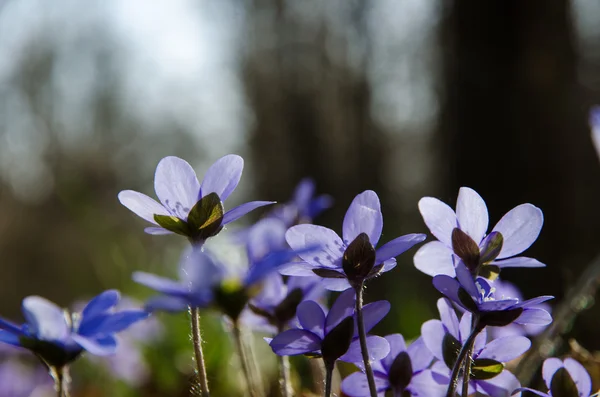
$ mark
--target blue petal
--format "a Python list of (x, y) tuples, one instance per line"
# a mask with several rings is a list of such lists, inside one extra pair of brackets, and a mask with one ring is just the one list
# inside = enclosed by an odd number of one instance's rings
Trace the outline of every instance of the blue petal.
[(20, 335), (24, 334), (21, 326), (17, 325), (10, 321), (4, 319), (0, 317), (0, 328), (1, 330), (5, 330), (14, 334)]
[(111, 355), (115, 353), (117, 345), (116, 339), (110, 335), (105, 335), (101, 337), (95, 338), (91, 338), (83, 336), (77, 334), (73, 334), (72, 337), (75, 342), (84, 349), (92, 354), (96, 355), (101, 356)]
[(202, 197), (214, 192), (220, 197), (224, 202), (230, 194), (235, 190), (240, 180), (244, 165), (243, 158), (237, 155), (230, 154), (222, 157), (212, 164), (207, 171), (200, 187)]
[(427, 236), (424, 234), (409, 234), (397, 238), (390, 241), (378, 249), (377, 248), (376, 264), (379, 264), (389, 259), (394, 258), (399, 255), (403, 253), (417, 244), (425, 240)]
[(250, 262), (256, 262), (267, 255), (270, 251), (288, 248), (285, 239), (285, 233), (287, 229), (285, 225), (281, 220), (274, 218), (266, 218), (261, 220), (249, 229), (246, 240), (246, 246)]
[(151, 312), (158, 311), (175, 312), (188, 311), (189, 303), (184, 299), (179, 297), (167, 296), (156, 296), (148, 300), (145, 305), (145, 309)]
[(336, 300), (333, 304), (326, 318), (326, 324), (325, 334), (327, 334), (343, 320), (347, 317), (352, 316), (355, 310), (355, 294), (354, 290), (350, 288), (340, 294)]
[(271, 201), (251, 201), (253, 202), (248, 202), (240, 205), (226, 212), (224, 215), (222, 224), (225, 225), (234, 221), (245, 215), (253, 210), (263, 206), (275, 204), (277, 202)]
[(133, 281), (146, 286), (164, 294), (178, 296), (182, 296), (187, 295), (189, 291), (189, 287), (175, 281), (149, 273), (143, 272), (134, 272), (132, 276)]
[(186, 220), (190, 210), (200, 199), (200, 186), (193, 168), (183, 159), (173, 156), (169, 156), (162, 159), (157, 166), (155, 174), (154, 185), (156, 193), (161, 202), (168, 211), (173, 215), (181, 219)]
[(115, 290), (107, 290), (90, 300), (83, 310), (82, 315), (83, 317), (92, 316), (98, 314), (107, 310), (113, 307), (118, 303), (120, 299), (120, 295), (119, 291)]
[(20, 336), (11, 332), (4, 330), (0, 330), (0, 342), (1, 342), (15, 346), (21, 346), (20, 337)]
[(67, 339), (70, 332), (69, 327), (66, 321), (64, 311), (58, 306), (44, 298), (37, 296), (30, 296), (23, 299), (22, 310), (28, 324), (30, 333), (34, 335), (38, 339), (48, 341), (63, 341)]
[(140, 310), (126, 310), (118, 312), (100, 315), (81, 325), (78, 331), (79, 334), (85, 337), (90, 337), (99, 334), (110, 334), (122, 331), (136, 322), (144, 319), (150, 316), (148, 312)]
[(298, 329), (291, 329), (279, 334), (271, 341), (270, 345), (274, 353), (281, 356), (290, 355), (298, 355), (318, 351), (321, 347), (321, 339), (313, 333), (309, 331)]

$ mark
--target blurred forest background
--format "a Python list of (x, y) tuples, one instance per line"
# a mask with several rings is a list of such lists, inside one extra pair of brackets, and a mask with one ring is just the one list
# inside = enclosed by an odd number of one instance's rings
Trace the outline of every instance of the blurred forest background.
[[(339, 231), (344, 213), (354, 195), (373, 188), (381, 197), (385, 223), (383, 241), (404, 233), (427, 232), (416, 205), (421, 196), (435, 196), (453, 206), (460, 186), (474, 187), (487, 202), (492, 225), (517, 204), (530, 202), (542, 208), (546, 221), (539, 239), (528, 253), (549, 265), (543, 269), (506, 270), (502, 275), (523, 288), (526, 297), (548, 293), (561, 298), (600, 250), (600, 164), (589, 137), (588, 110), (600, 101), (600, 3), (596, 0), (453, 0), (303, 1), (289, 0), (149, 1), (0, 0), (0, 251), (1, 255), (0, 314), (19, 320), (21, 299), (35, 293), (66, 306), (111, 287), (142, 301), (149, 292), (130, 282), (134, 269), (173, 275), (183, 241), (179, 238), (149, 236), (142, 232), (144, 223), (119, 204), (116, 193), (125, 188), (152, 194), (154, 168), (161, 157), (174, 154), (189, 160), (200, 176), (213, 161), (227, 153), (241, 154), (247, 162), (240, 188), (232, 197), (228, 208), (247, 199), (287, 201), (300, 178), (313, 176), (319, 192), (333, 195), (336, 205), (316, 221)], [(133, 383), (98, 374), (93, 359), (79, 364), (75, 396), (186, 396), (192, 373), (186, 316), (160, 316), (162, 329), (152, 349), (144, 351), (144, 363), (130, 363), (146, 374)], [(409, 338), (417, 336), (422, 322), (437, 316), (434, 303), (438, 297), (429, 279), (412, 266), (414, 250), (400, 258), (398, 268), (368, 286), (367, 300), (388, 299), (394, 304), (379, 333), (402, 332)], [(211, 380), (218, 395), (231, 395), (229, 346), (218, 318), (204, 322)], [(600, 350), (598, 333), (600, 306), (594, 306), (579, 317), (568, 334), (589, 350)], [(0, 380), (0, 397), (7, 381)]]

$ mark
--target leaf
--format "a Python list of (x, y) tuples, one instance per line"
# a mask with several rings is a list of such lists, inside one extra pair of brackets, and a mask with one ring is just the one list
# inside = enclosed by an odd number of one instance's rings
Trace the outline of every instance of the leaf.
[(510, 324), (520, 316), (523, 312), (523, 308), (515, 308), (515, 309), (495, 311), (485, 312), (481, 312), (480, 323), (486, 326), (497, 326), (502, 327)]
[(442, 352), (443, 358), (445, 363), (448, 368), (453, 368), (462, 347), (461, 343), (452, 335), (450, 333), (446, 333), (443, 339), (442, 344)]
[(481, 257), (480, 262), (483, 264), (490, 262), (495, 259), (500, 253), (502, 249), (503, 245), (503, 235), (499, 232), (492, 232), (485, 238), (486, 242), (484, 246), (481, 250)]
[(479, 265), (480, 261), (480, 253), (478, 245), (471, 237), (459, 228), (454, 228), (451, 237), (454, 253), (461, 258), (469, 270), (474, 273)]
[(346, 353), (351, 343), (354, 332), (354, 320), (353, 316), (348, 316), (343, 320), (324, 337), (321, 350), (323, 358), (326, 363), (333, 363), (340, 357)]
[(340, 278), (342, 279), (347, 277), (343, 274), (337, 271), (329, 269), (320, 268), (312, 269), (312, 271), (318, 276), (324, 278)]
[(376, 252), (366, 233), (360, 233), (347, 247), (343, 255), (342, 262), (342, 266), (347, 278), (351, 283), (360, 283), (365, 280), (375, 265), (376, 256)]
[(404, 390), (409, 384), (412, 378), (413, 374), (413, 369), (410, 357), (405, 350), (397, 355), (389, 369), (388, 376), (389, 380), (393, 385), (395, 389), (400, 390)]
[(576, 385), (566, 368), (562, 367), (555, 372), (552, 378), (550, 386), (550, 392), (553, 397), (578, 397), (579, 393)]
[(464, 288), (460, 287), (459, 286), (458, 293), (458, 297), (463, 306), (471, 312), (476, 313), (478, 312), (478, 308), (477, 305), (473, 299), (470, 295)]
[(485, 380), (493, 378), (501, 373), (504, 369), (504, 364), (495, 360), (486, 358), (480, 359), (475, 359), (471, 367), (471, 374), (474, 379), (481, 380)]
[(179, 218), (174, 216), (164, 215), (159, 215), (155, 214), (154, 219), (159, 225), (165, 229), (177, 234), (185, 236), (189, 236), (189, 228), (187, 223)]
[(188, 218), (189, 229), (191, 233), (191, 238), (205, 240), (218, 234), (222, 228), (222, 224), (224, 213), (224, 208), (220, 198), (216, 193), (210, 193), (199, 200), (190, 211)]

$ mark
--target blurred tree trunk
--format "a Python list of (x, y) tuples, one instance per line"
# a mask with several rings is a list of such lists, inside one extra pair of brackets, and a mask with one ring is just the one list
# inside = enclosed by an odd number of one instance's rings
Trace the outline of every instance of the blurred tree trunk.
[(489, 203), (491, 228), (506, 211), (523, 202), (531, 202), (544, 210), (545, 224), (539, 239), (525, 255), (537, 257), (548, 265), (548, 269), (508, 270), (502, 274), (527, 288), (526, 295), (545, 294), (562, 295), (567, 287), (597, 252), (600, 227), (600, 212), (597, 204), (600, 197), (600, 168), (589, 137), (587, 109), (577, 83), (577, 67), (569, 2), (565, 0), (523, 2), (516, 0), (471, 1), (457, 0), (452, 3), (445, 23), (445, 108), (442, 123), (449, 165), (447, 169), (448, 195), (456, 198), (458, 186), (471, 186)]
[(382, 187), (380, 176), (386, 153), (380, 134), (370, 116), (370, 87), (366, 76), (369, 48), (369, 40), (364, 21), (365, 16), (361, 6), (347, 2), (288, 2), (281, 0), (256, 1), (249, 13), (248, 20), (250, 43), (245, 65), (245, 80), (249, 101), (254, 117), (250, 146), (254, 160), (257, 188), (261, 196), (287, 199), (295, 184), (304, 176), (312, 176), (320, 189), (335, 196), (337, 206), (327, 213), (325, 220), (331, 220), (333, 228), (340, 228), (340, 219), (353, 196), (367, 188), (377, 190)]

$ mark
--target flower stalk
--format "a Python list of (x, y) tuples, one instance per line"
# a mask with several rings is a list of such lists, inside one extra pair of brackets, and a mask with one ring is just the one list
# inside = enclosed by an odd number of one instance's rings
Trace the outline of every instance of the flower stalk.
[(239, 325), (236, 321), (233, 326), (233, 336), (241, 366), (244, 377), (246, 382), (246, 386), (248, 390), (251, 397), (258, 397), (259, 395), (254, 387), (254, 385), (250, 371), (249, 363), (244, 346), (242, 335)]
[[(280, 378), (279, 382), (280, 386), (280, 392), (282, 397), (292, 397), (293, 391), (291, 387), (290, 370), (290, 364), (288, 356), (278, 356), (279, 360), (280, 372)], [(278, 329), (278, 333), (284, 332), (284, 327), (279, 325)]]
[(363, 311), (362, 312), (363, 300), (363, 289), (364, 283), (360, 282), (355, 288), (356, 296), (356, 306), (357, 324), (362, 355), (365, 371), (367, 378), (371, 397), (377, 397), (377, 391), (373, 371), (371, 367), (367, 344), (366, 334), (364, 326)]
[(64, 366), (65, 367), (58, 367), (50, 366), (50, 373), (55, 383), (54, 387), (56, 392), (57, 397), (69, 397), (69, 388), (70, 378), (68, 372), (68, 367)]
[(208, 384), (205, 362), (204, 361), (202, 346), (202, 341), (200, 327), (200, 317), (198, 308), (190, 308), (191, 321), (191, 325), (193, 344), (198, 377), (201, 389), (201, 395), (204, 397), (209, 397), (210, 395)]
[(325, 390), (324, 397), (330, 397), (331, 395), (332, 384), (333, 372), (335, 364), (335, 361), (333, 362), (328, 361), (324, 360), (325, 366), (325, 374), (326, 372), (325, 381)]
[[(461, 370), (464, 366), (465, 371), (463, 374), (465, 380), (469, 376), (466, 371), (470, 372), (471, 364), (471, 354), (474, 344), (476, 338), (485, 327), (486, 326), (482, 325), (477, 317), (473, 317), (473, 324), (472, 331), (462, 347), (454, 364), (447, 392), (446, 397), (455, 397), (455, 391), (458, 385)], [(468, 379), (465, 384), (463, 382), (463, 396), (468, 396)], [(466, 383), (467, 394), (464, 394), (465, 389), (464, 388)], [(467, 361), (468, 365), (463, 365)]]

